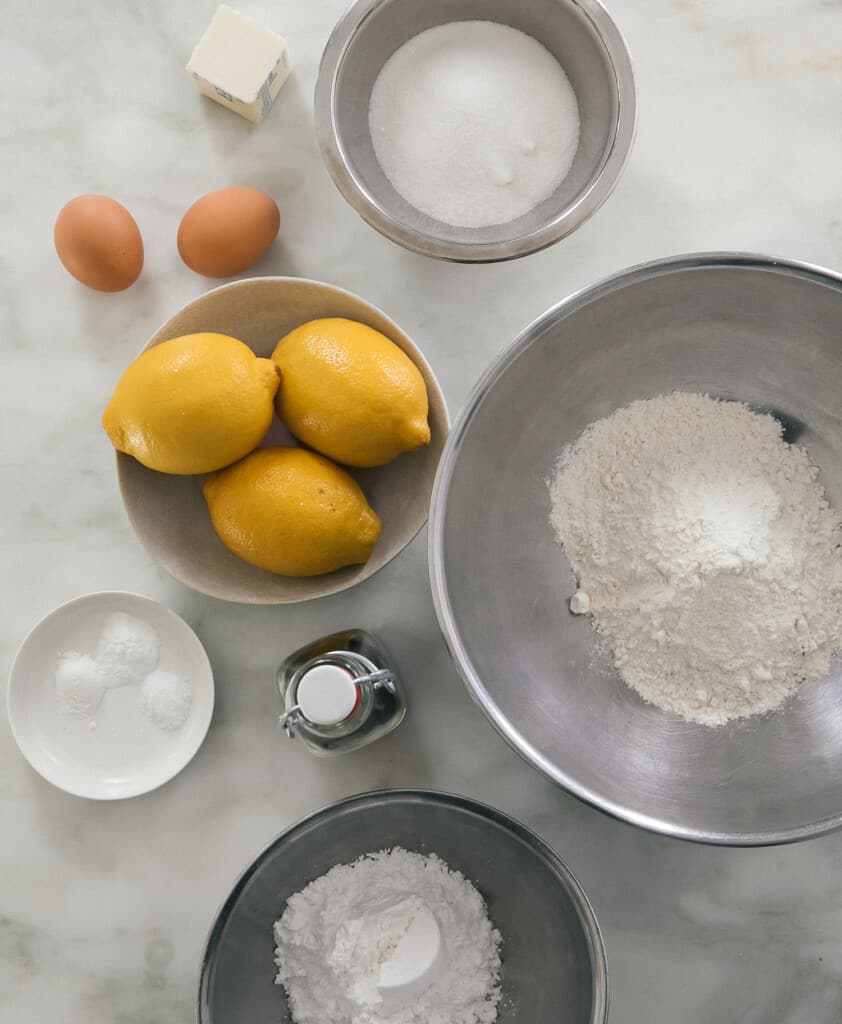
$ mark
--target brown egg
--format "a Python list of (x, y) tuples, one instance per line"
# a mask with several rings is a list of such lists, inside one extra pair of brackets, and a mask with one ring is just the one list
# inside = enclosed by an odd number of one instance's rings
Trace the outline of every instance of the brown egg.
[(60, 260), (69, 273), (87, 287), (104, 292), (114, 292), (126, 289), (136, 281), (142, 270), (144, 254), (142, 238), (136, 222), (126, 208), (113, 199), (100, 195), (82, 195), (68, 202), (59, 213), (54, 230), (54, 244)]
[(232, 187), (209, 193), (198, 200), (186, 211), (179, 227), (177, 241), (179, 252), (185, 264), (197, 273), (210, 277), (229, 277), (247, 270), (266, 254), (276, 238), (280, 225), (280, 213), (273, 199), (266, 192), (246, 187)]

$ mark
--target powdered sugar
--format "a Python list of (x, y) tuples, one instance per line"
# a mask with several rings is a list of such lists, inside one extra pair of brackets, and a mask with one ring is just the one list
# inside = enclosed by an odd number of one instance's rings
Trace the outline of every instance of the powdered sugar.
[[(398, 848), (367, 855), (349, 865), (338, 865), (289, 899), (281, 919), (275, 923), (277, 982), (285, 987), (296, 1024), (491, 1024), (496, 1019), (500, 990), (500, 936), (490, 923), (481, 895), (461, 873), (452, 870), (435, 855), (425, 856)], [(441, 970), (411, 1003), (393, 1008), (383, 1002), (376, 984), (382, 963), (394, 947), (398, 933), (421, 906), (434, 915), (447, 952)]]
[(833, 651), (842, 647), (842, 517), (829, 505), (806, 450), (784, 443), (780, 423), (739, 403), (719, 402), (706, 396), (678, 393), (633, 404), (592, 425), (563, 456), (552, 487), (552, 521), (583, 591), (589, 596), (594, 625), (610, 646), (624, 679), (649, 701), (686, 718), (713, 725), (778, 707), (804, 679), (825, 676)]

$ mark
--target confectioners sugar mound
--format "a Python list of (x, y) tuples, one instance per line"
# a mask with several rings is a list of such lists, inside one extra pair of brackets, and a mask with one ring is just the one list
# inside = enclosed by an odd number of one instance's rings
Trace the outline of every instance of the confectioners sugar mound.
[[(434, 855), (425, 856), (396, 848), (363, 856), (351, 864), (336, 866), (289, 899), (275, 927), (277, 982), (285, 987), (294, 1021), (298, 1024), (493, 1024), (500, 996), (500, 936), (489, 920), (483, 898), (465, 877)], [(348, 942), (348, 922), (357, 922), (374, 913), (382, 916), (384, 908), (399, 909), (409, 903), (423, 903), (437, 921), (446, 950), (445, 965), (428, 988), (408, 1004), (396, 1008), (383, 1006), (375, 986), (380, 966), (376, 941)]]
[(552, 523), (567, 553), (581, 592), (588, 597), (594, 625), (606, 642), (625, 681), (649, 702), (691, 720), (713, 725), (774, 709), (795, 691), (801, 681), (826, 676), (833, 653), (842, 647), (842, 517), (829, 503), (807, 450), (784, 442), (781, 424), (772, 416), (753, 412), (748, 406), (694, 394), (676, 393), (632, 404), (595, 423), (564, 452), (551, 485)]

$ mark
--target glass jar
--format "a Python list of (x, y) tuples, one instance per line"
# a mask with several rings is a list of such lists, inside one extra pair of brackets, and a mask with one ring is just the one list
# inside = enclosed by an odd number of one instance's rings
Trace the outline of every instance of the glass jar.
[(380, 642), (364, 630), (352, 629), (328, 636), (302, 647), (286, 658), (278, 670), (278, 684), (284, 707), (280, 721), (289, 737), (299, 739), (312, 752), (320, 756), (331, 756), (357, 749), (387, 734), (399, 725), (406, 713), (406, 703), (399, 681)]

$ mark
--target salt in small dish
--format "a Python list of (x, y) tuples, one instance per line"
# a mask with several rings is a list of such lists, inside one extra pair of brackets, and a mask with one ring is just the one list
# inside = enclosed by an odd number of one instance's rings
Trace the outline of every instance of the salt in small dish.
[[(105, 591), (82, 596), (58, 607), (31, 629), (15, 657), (8, 683), (7, 708), (11, 732), (28, 763), (47, 781), (73, 795), (100, 800), (122, 799), (149, 792), (171, 779), (186, 766), (200, 748), (210, 724), (214, 703), (214, 686), (211, 666), (204, 648), (193, 630), (175, 613), (149, 598), (127, 593)], [(62, 707), (56, 687), (56, 662), (65, 653), (93, 654), (107, 616), (120, 611), (153, 627), (160, 640), (159, 668), (188, 679), (192, 693), (190, 709), (182, 728), (169, 732), (156, 727), (143, 712), (139, 685), (109, 687), (99, 707), (94, 714), (72, 714)]]

